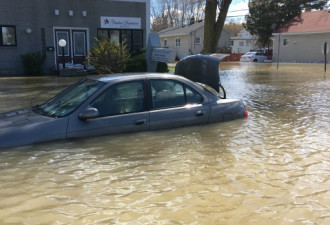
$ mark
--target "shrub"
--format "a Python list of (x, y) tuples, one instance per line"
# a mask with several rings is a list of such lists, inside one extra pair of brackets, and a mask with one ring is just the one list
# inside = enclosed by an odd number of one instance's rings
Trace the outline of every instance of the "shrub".
[(27, 53), (21, 56), (22, 61), (25, 75), (41, 75), (43, 72), (43, 64), (45, 60), (45, 57), (39, 52), (35, 52), (33, 53)]
[[(145, 57), (146, 53), (145, 50), (137, 50), (128, 62), (125, 72), (147, 72), (147, 65)], [(168, 68), (167, 63), (158, 62), (156, 72), (160, 72), (164, 73), (169, 72)]]
[(145, 58), (145, 50), (138, 50), (140, 51), (136, 51), (133, 56), (129, 59), (125, 72), (146, 72), (147, 70), (147, 66)]
[(157, 67), (156, 73), (157, 72), (161, 73), (165, 73), (169, 72), (168, 66), (167, 63), (162, 62), (158, 62)]
[(107, 38), (102, 39), (96, 39), (96, 44), (94, 44), (90, 50), (88, 58), (90, 64), (96, 68), (97, 73), (101, 74), (112, 73), (120, 73), (124, 71), (127, 63), (129, 59), (130, 55), (125, 45), (118, 44), (114, 41)]

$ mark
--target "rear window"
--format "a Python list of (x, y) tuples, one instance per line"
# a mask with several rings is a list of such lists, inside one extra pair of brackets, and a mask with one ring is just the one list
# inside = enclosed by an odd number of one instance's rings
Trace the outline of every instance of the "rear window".
[(219, 98), (220, 98), (220, 96), (218, 92), (216, 90), (209, 86), (205, 84), (201, 83), (196, 83), (199, 84), (202, 88), (203, 86), (203, 89), (215, 96)]

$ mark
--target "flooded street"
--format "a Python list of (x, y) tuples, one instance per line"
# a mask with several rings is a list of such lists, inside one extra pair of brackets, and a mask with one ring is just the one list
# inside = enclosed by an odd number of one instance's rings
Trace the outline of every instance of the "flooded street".
[[(221, 63), (220, 79), (227, 92), (227, 98), (242, 98), (249, 110), (249, 118), (244, 120), (152, 132), (133, 133), (76, 140), (60, 141), (0, 150), (0, 224), (142, 224), (275, 224), (330, 224), (330, 71), (324, 73), (322, 64), (281, 64), (278, 71), (275, 64), (245, 63)], [(40, 103), (79, 78), (42, 77), (20, 78), (0, 78), (0, 112)]]

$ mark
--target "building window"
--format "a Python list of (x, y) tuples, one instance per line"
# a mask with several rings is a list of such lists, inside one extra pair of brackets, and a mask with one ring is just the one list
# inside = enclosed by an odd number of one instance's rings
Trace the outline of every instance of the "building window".
[(109, 30), (110, 34), (109, 38), (114, 41), (115, 41), (115, 43), (119, 44), (120, 42), (120, 31), (118, 30), (110, 30), (110, 32)]
[(176, 47), (180, 47), (180, 38), (176, 38)]
[(239, 46), (244, 46), (244, 42), (242, 41), (240, 41), (239, 44)]
[(132, 48), (135, 49), (142, 49), (143, 47), (143, 34), (142, 30), (132, 30)]
[(201, 38), (200, 37), (196, 37), (195, 42), (195, 44), (201, 44)]
[(1, 31), (0, 40), (0, 46), (15, 46), (17, 45), (16, 40), (16, 27), (14, 26), (1, 26), (0, 24), (0, 33)]
[(74, 56), (85, 56), (86, 54), (85, 50), (86, 50), (85, 46), (86, 40), (86, 36), (85, 32), (76, 31), (74, 32), (73, 33), (73, 42), (74, 46), (73, 47), (74, 52)]
[(109, 38), (119, 44), (125, 44), (130, 51), (132, 51), (143, 48), (143, 31), (141, 30), (133, 30), (123, 29), (119, 30), (115, 29), (98, 29), (97, 32), (97, 37), (100, 38)]
[(234, 41), (231, 40), (230, 43), (231, 46), (234, 46)]
[(283, 46), (288, 46), (289, 44), (289, 40), (287, 39), (283, 39)]
[(167, 40), (164, 40), (164, 47), (167, 47)]

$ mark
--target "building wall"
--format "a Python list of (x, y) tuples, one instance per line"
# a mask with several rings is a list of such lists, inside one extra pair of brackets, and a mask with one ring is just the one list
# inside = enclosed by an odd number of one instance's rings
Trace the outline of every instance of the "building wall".
[[(19, 74), (23, 73), (23, 67), (21, 61), (21, 55), (24, 54), (38, 51), (43, 53), (46, 57), (46, 61), (44, 65), (45, 69), (49, 71), (55, 68), (55, 52), (46, 47), (54, 47), (56, 51), (56, 45), (54, 37), (54, 28), (81, 28), (87, 30), (87, 45), (88, 49), (94, 43), (97, 32), (97, 28), (100, 28), (100, 16), (121, 17), (134, 17), (141, 18), (141, 24), (143, 31), (144, 47), (146, 42), (148, 33), (150, 28), (146, 24), (149, 20), (146, 16), (149, 12), (147, 7), (149, 0), (118, 1), (94, 0), (59, 0), (55, 1), (51, 0), (31, 0), (27, 1), (15, 0), (1, 1), (0, 14), (0, 25), (14, 25), (16, 28), (17, 46), (0, 46), (0, 74)], [(25, 33), (27, 28), (30, 28), (32, 32), (29, 34)], [(54, 10), (59, 9), (59, 15), (55, 15)], [(69, 10), (73, 10), (73, 16), (69, 16)], [(81, 11), (86, 11), (87, 15), (83, 16)]]
[[(191, 44), (190, 48), (192, 52), (192, 54), (198, 54), (203, 50), (204, 34), (204, 26), (202, 26), (202, 27), (191, 33), (191, 37), (190, 40)], [(198, 38), (200, 39), (200, 43), (196, 43), (196, 38)]]
[[(161, 37), (160, 39), (161, 43), (161, 47), (170, 48), (176, 50), (176, 58), (181, 59), (186, 56), (189, 55), (190, 39), (190, 37), (186, 35), (180, 35), (182, 36), (177, 36)], [(177, 47), (176, 44), (176, 39), (180, 39), (180, 46)], [(167, 43), (167, 45), (164, 44), (166, 39)]]
[(247, 30), (243, 29), (237, 34), (239, 35), (236, 36), (231, 38), (231, 43), (232, 53), (246, 53), (254, 49), (258, 48), (258, 46), (256, 44), (257, 40), (257, 36), (253, 35), (250, 34)]
[(226, 30), (223, 30), (220, 37), (218, 46), (219, 48), (226, 47), (230, 47), (230, 39), (232, 35), (232, 33)]
[[(287, 35), (283, 34), (281, 38), (280, 51), (280, 61), (283, 62), (324, 62), (324, 55), (320, 52), (324, 45), (324, 41), (330, 44), (330, 31), (329, 33), (317, 34), (311, 34), (291, 35)], [(273, 41), (273, 60), (276, 61), (278, 60), (278, 37), (276, 34)], [(288, 45), (283, 45), (283, 39), (288, 39)]]
[[(193, 54), (200, 54), (203, 49), (204, 33), (204, 28), (203, 26), (193, 31), (188, 35), (172, 36), (166, 36), (160, 37), (161, 42), (161, 46), (171, 48), (176, 50), (176, 54), (179, 59), (181, 59), (186, 56)], [(230, 47), (230, 41), (231, 33), (225, 30), (224, 29), (220, 37), (218, 46), (221, 47)], [(181, 43), (180, 47), (176, 47), (176, 38), (180, 38), (180, 43)], [(200, 43), (196, 43), (196, 38), (200, 38)], [(167, 45), (165, 46), (165, 40), (167, 41)]]
[(256, 44), (256, 40), (254, 39), (232, 39), (232, 46), (231, 44), (232, 49), (232, 53), (246, 53), (253, 49), (257, 48)]
[[(192, 32), (191, 36), (192, 36), (191, 40), (192, 44), (190, 49), (192, 49), (193, 54), (198, 54), (203, 50), (204, 36), (204, 27), (200, 27), (202, 28), (198, 29), (194, 32)], [(228, 47), (230, 47), (230, 42), (231, 34), (229, 31), (225, 30), (223, 30), (220, 37), (218, 45), (219, 48)], [(196, 44), (196, 37), (199, 37), (200, 39), (200, 44)]]

